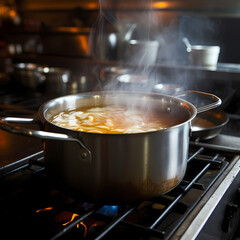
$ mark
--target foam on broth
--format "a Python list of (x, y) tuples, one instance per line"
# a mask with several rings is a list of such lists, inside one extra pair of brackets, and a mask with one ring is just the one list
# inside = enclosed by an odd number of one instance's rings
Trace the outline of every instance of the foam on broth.
[(61, 127), (83, 132), (102, 133), (108, 133), (106, 134), (117, 133), (119, 134), (124, 133), (135, 133), (155, 131), (167, 128), (177, 124), (179, 124), (179, 119), (172, 117), (174, 116), (169, 117), (169, 113), (165, 112), (151, 111), (147, 113), (143, 109), (139, 108), (133, 109), (129, 109), (125, 106), (114, 106), (84, 107), (63, 111), (53, 116), (50, 120), (52, 123)]

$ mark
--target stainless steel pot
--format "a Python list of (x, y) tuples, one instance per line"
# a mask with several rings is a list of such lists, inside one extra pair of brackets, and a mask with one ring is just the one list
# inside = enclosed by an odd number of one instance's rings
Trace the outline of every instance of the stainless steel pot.
[(62, 95), (66, 95), (68, 92), (68, 87), (70, 80), (70, 71), (67, 69), (53, 67), (43, 66), (39, 66), (37, 69), (38, 73), (45, 77), (45, 83), (44, 88), (45, 92), (49, 94)]
[(189, 54), (190, 63), (194, 65), (210, 67), (210, 68), (215, 69), (217, 64), (220, 51), (220, 46), (214, 46), (198, 45), (194, 45), (190, 44), (189, 40), (185, 37), (182, 39), (186, 46), (186, 49)]
[(36, 90), (40, 87), (45, 83), (45, 77), (41, 74), (38, 71), (38, 65), (33, 63), (18, 63), (14, 65), (14, 78), (24, 87), (28, 88), (32, 90)]
[[(175, 187), (183, 178), (186, 171), (191, 121), (197, 114), (197, 108), (187, 101), (171, 96), (150, 93), (110, 92), (91, 92), (61, 97), (51, 100), (40, 107), (39, 112), (39, 116), (44, 127), (45, 131), (40, 131), (17, 128), (5, 121), (22, 121), (22, 119), (5, 118), (0, 121), (0, 128), (10, 132), (44, 139), (44, 149), (47, 173), (49, 177), (63, 189), (66, 190), (75, 197), (80, 197), (89, 201), (100, 201), (109, 204), (118, 204), (152, 198), (168, 191)], [(167, 112), (170, 118), (178, 119), (178, 123), (174, 126), (166, 129), (152, 132), (125, 134), (104, 134), (80, 132), (59, 127), (51, 123), (49, 120), (53, 115), (67, 109), (83, 106), (100, 106), (114, 103), (123, 104), (136, 104), (136, 107), (140, 107), (147, 111), (152, 109), (156, 109), (161, 112)], [(215, 102), (199, 109), (201, 111), (207, 110), (217, 106), (221, 103), (220, 99), (213, 95), (204, 94)]]

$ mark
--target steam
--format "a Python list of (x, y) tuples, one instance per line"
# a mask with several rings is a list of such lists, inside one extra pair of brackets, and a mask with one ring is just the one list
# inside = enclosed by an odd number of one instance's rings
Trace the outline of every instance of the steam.
[[(148, 7), (152, 5), (152, 0), (135, 0), (134, 3), (145, 7), (149, 10), (133, 11), (118, 11), (121, 6), (121, 1), (111, 0), (99, 0), (99, 14), (98, 19), (93, 28), (90, 38), (93, 57), (107, 63), (109, 62), (117, 64), (117, 70), (121, 69), (121, 71), (115, 71), (116, 69), (112, 68), (112, 72), (104, 67), (96, 67), (95, 72), (99, 79), (99, 90), (135, 91), (148, 92), (152, 91), (155, 85), (159, 83), (171, 83), (180, 85), (189, 90), (189, 82), (193, 81), (194, 77), (200, 78), (205, 76), (196, 76), (173, 67), (167, 74), (166, 74), (153, 66), (157, 63), (171, 66), (188, 65), (188, 57), (186, 47), (182, 41), (182, 37), (188, 37), (192, 44), (212, 44), (216, 45), (216, 32), (217, 26), (209, 19), (205, 17), (186, 16), (170, 19), (168, 16), (166, 20), (161, 11), (151, 11)], [(105, 76), (104, 74), (99, 77), (99, 72), (105, 71)]]
[[(99, 0), (99, 16), (91, 31), (90, 40), (91, 51), (94, 58), (103, 61), (117, 62), (119, 68), (127, 69), (125, 74), (121, 76), (117, 73), (111, 73), (111, 79), (99, 79), (99, 88), (108, 91), (112, 90), (125, 91), (138, 91), (147, 92), (151, 91), (157, 80), (152, 76), (152, 66), (157, 62), (160, 46), (159, 38), (155, 35), (156, 23), (154, 15), (152, 11), (130, 12), (126, 12), (116, 11), (121, 3), (119, 1), (105, 0)], [(102, 69), (96, 67), (95, 73), (97, 76)], [(146, 1), (140, 0), (139, 0), (139, 4), (146, 5)], [(152, 1), (147, 1), (149, 5)]]

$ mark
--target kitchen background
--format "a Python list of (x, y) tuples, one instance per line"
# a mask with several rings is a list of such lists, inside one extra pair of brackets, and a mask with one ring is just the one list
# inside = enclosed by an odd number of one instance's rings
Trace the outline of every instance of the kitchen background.
[[(121, 87), (128, 90), (145, 87), (149, 91), (162, 91), (161, 86), (168, 84), (176, 88), (164, 89), (167, 93), (186, 89), (195, 89), (217, 94), (222, 100), (223, 104), (210, 117), (219, 120), (211, 130), (217, 130), (217, 136), (207, 140), (191, 138), (188, 160), (188, 170), (184, 179), (174, 190), (162, 196), (134, 205), (113, 206), (109, 208), (86, 203), (81, 199), (75, 199), (56, 189), (46, 176), (45, 157), (41, 140), (0, 131), (0, 206), (2, 234), (10, 239), (16, 239), (15, 233), (27, 239), (186, 239), (239, 239), (240, 199), (239, 147), (240, 125), (240, 65), (239, 48), (240, 2), (232, 0), (170, 0), (166, 1), (144, 0), (102, 0), (101, 2), (90, 0), (0, 0), (0, 117), (14, 126), (38, 130), (43, 127), (32, 122), (40, 105), (48, 100), (57, 96), (72, 93)], [(221, 49), (217, 66), (210, 67), (192, 63), (182, 38), (186, 38), (194, 45), (218, 45)], [(19, 132), (18, 128), (12, 128), (5, 122), (0, 121), (2, 128)], [(23, 124), (12, 117), (32, 117)], [(128, 48), (131, 41), (141, 44), (137, 49)], [(110, 209), (108, 213), (103, 213), (100, 209)], [(103, 176), (107, 170), (103, 167)]]
[[(235, 0), (225, 1), (190, 1), (186, 0), (178, 1), (136, 1), (132, 0), (110, 1), (103, 0), (99, 3), (98, 1), (76, 0), (65, 1), (43, 0), (0, 0), (0, 70), (3, 74), (15, 72), (17, 63), (31, 63), (53, 67), (63, 68), (70, 71), (72, 79), (78, 79), (80, 86), (75, 91), (87, 91), (102, 88), (101, 75), (105, 67), (114, 66), (125, 67), (131, 65), (136, 66), (139, 70), (139, 64), (135, 62), (129, 62), (126, 56), (124, 42), (134, 39), (146, 41), (151, 40), (157, 40), (159, 44), (157, 59), (154, 64), (148, 63), (148, 70), (154, 78), (156, 83), (176, 83), (189, 89), (197, 89), (210, 92), (217, 89), (221, 89), (220, 97), (231, 99), (238, 95), (239, 75), (240, 69), (239, 44), (240, 36), (238, 32), (238, 27), (240, 23), (240, 2)], [(193, 66), (189, 61), (189, 54), (182, 40), (183, 37), (187, 37), (192, 45), (219, 45), (221, 49), (218, 64), (216, 69), (199, 66)], [(234, 109), (239, 108), (235, 104)]]

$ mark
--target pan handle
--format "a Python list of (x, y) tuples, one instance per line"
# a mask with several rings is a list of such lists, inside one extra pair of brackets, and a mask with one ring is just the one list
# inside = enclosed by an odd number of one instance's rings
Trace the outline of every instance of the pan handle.
[(213, 109), (221, 105), (222, 101), (220, 98), (215, 95), (212, 94), (199, 91), (191, 90), (187, 90), (176, 95), (176, 97), (184, 99), (190, 102), (196, 107), (197, 111), (197, 113), (205, 112), (205, 111)]
[(90, 150), (83, 144), (81, 140), (72, 137), (66, 134), (56, 133), (44, 131), (35, 130), (31, 129), (27, 129), (12, 125), (6, 122), (23, 123), (28, 123), (35, 122), (35, 119), (29, 118), (20, 118), (10, 117), (0, 118), (0, 129), (1, 129), (10, 133), (11, 133), (24, 136), (28, 136), (40, 139), (42, 139), (47, 140), (45, 139), (55, 140), (66, 141), (70, 141), (78, 143), (81, 148), (81, 152), (80, 156), (82, 161), (89, 162), (93, 161), (92, 160), (92, 155)]

